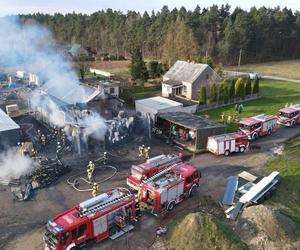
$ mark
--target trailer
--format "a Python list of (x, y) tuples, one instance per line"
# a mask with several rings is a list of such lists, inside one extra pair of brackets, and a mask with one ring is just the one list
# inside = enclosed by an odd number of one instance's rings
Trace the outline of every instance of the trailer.
[(207, 148), (207, 150), (217, 155), (223, 155), (227, 156), (232, 153), (235, 152), (239, 152), (243, 153), (248, 148), (249, 144), (248, 138), (245, 134), (238, 132), (234, 133), (231, 133), (219, 135), (208, 137)]
[(184, 200), (185, 198), (192, 197), (194, 193), (199, 186), (201, 175), (197, 168), (191, 165), (181, 163), (170, 167), (163, 171), (155, 175), (142, 183), (139, 188), (138, 195), (138, 199), (141, 207), (149, 211), (154, 214), (160, 213), (173, 210), (176, 205)]
[(135, 228), (132, 224), (136, 221), (135, 211), (136, 207), (135, 197), (128, 190), (121, 188), (117, 188), (105, 193), (99, 195), (81, 203), (77, 206), (58, 215), (48, 221), (44, 235), (45, 249), (48, 250), (73, 250), (81, 248), (91, 241), (99, 242), (107, 238), (115, 239)]
[(176, 163), (182, 162), (183, 155), (181, 153), (180, 155), (172, 154), (164, 155), (166, 154), (163, 154), (159, 155), (149, 159), (145, 162), (139, 165), (134, 165), (132, 166), (130, 171), (131, 171), (127, 178), (127, 185), (132, 188), (136, 190), (138, 190), (139, 186), (143, 180), (147, 179), (167, 168)]
[(300, 104), (295, 104), (297, 105), (292, 105), (290, 106), (279, 110), (277, 117), (277, 124), (289, 127), (293, 127), (294, 126), (298, 123), (300, 123)]
[(262, 114), (256, 116), (242, 119), (239, 123), (239, 131), (240, 131), (246, 135), (247, 135), (249, 140), (253, 140), (258, 138), (261, 136), (269, 135), (274, 132), (276, 131), (277, 118), (276, 117), (272, 115), (269, 116)]

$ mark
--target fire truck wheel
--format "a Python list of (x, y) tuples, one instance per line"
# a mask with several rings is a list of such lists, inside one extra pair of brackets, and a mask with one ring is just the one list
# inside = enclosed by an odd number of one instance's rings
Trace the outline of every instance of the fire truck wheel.
[(229, 150), (226, 150), (224, 153), (225, 156), (229, 156), (230, 152)]
[(297, 123), (293, 120), (291, 123), (291, 127), (294, 127), (296, 124)]
[(243, 146), (241, 146), (239, 150), (242, 154), (243, 153), (245, 152), (245, 147)]
[(252, 138), (254, 139), (258, 139), (258, 137), (259, 137), (257, 133), (254, 133)]
[(167, 209), (169, 211), (173, 210), (175, 206), (175, 202), (173, 201), (169, 203)]
[(269, 135), (273, 132), (272, 131), (270, 128), (268, 131), (268, 135)]
[(193, 186), (190, 190), (189, 193), (189, 197), (188, 195), (189, 198), (193, 197), (194, 194), (196, 190), (197, 189)]

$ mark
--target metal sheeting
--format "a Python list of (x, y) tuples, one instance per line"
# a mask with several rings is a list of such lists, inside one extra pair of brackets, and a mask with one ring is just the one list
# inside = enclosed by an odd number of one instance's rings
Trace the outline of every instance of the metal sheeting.
[(232, 205), (234, 200), (236, 189), (237, 191), (238, 183), (238, 176), (230, 176), (229, 178), (228, 176), (226, 188), (225, 190), (223, 199), (222, 203), (225, 205)]
[(246, 171), (242, 171), (244, 172), (239, 173), (238, 176), (239, 177), (244, 179), (250, 182), (254, 182), (257, 178), (257, 177), (253, 175)]
[(11, 130), (20, 129), (20, 126), (16, 123), (1, 109), (0, 110), (0, 132), (8, 131)]
[(227, 218), (230, 219), (234, 220), (236, 219), (244, 204), (240, 203), (242, 202), (237, 202), (236, 204), (232, 206), (228, 209), (225, 212)]

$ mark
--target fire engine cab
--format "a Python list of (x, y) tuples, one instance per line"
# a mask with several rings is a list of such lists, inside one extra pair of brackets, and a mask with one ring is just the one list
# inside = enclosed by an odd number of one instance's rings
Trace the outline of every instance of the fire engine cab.
[(98, 242), (108, 237), (114, 239), (133, 229), (135, 227), (131, 224), (135, 221), (135, 197), (126, 189), (117, 188), (83, 202), (76, 207), (62, 213), (52, 219), (50, 219), (46, 225), (46, 231), (44, 235), (45, 249), (50, 250), (71, 250), (69, 249), (75, 250), (92, 240)]
[(300, 123), (300, 104), (295, 104), (297, 105), (292, 105), (286, 108), (280, 109), (278, 113), (277, 119), (277, 123), (281, 125), (292, 127), (296, 125), (298, 123)]
[(240, 132), (225, 134), (224, 134), (208, 137), (207, 148), (207, 150), (213, 153), (214, 154), (219, 155), (223, 154), (226, 156), (233, 152), (239, 152), (243, 153), (248, 147), (249, 143), (247, 135), (244, 134)]
[(257, 139), (260, 136), (268, 135), (275, 131), (276, 124), (278, 119), (274, 116), (267, 116), (263, 114), (261, 114), (250, 118), (246, 118), (242, 119), (239, 123), (239, 131), (240, 131), (247, 135), (249, 140)]
[(175, 206), (186, 198), (191, 197), (195, 191), (199, 186), (199, 181), (201, 176), (197, 168), (191, 165), (181, 163), (170, 167), (164, 170), (150, 178), (146, 180), (140, 185), (138, 193), (138, 197), (141, 207), (151, 211), (151, 212), (155, 214), (158, 212), (168, 211), (172, 210)]
[(138, 190), (138, 188), (142, 181), (149, 178), (176, 163), (182, 162), (183, 155), (169, 154), (167, 155), (163, 154), (149, 159), (145, 162), (139, 165), (133, 165), (131, 168), (131, 173), (128, 175), (127, 180), (127, 185), (136, 190)]

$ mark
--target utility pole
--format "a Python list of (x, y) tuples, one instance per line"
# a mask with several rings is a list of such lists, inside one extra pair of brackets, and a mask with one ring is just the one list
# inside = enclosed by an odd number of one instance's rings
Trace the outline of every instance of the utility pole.
[(238, 64), (238, 71), (240, 71), (241, 58), (242, 54), (242, 49), (240, 49), (239, 57)]

